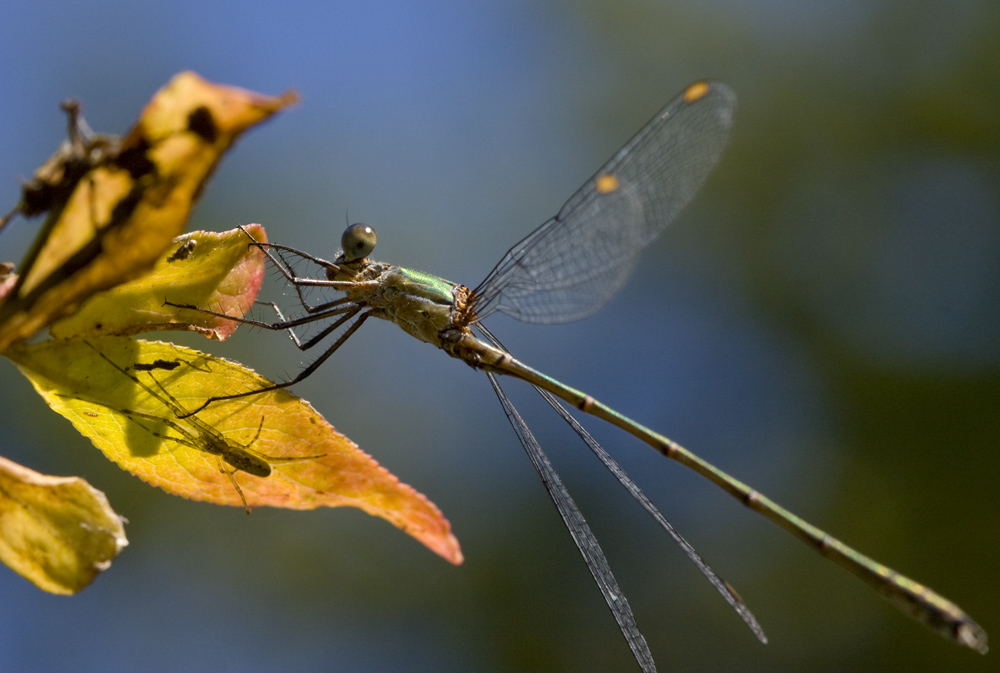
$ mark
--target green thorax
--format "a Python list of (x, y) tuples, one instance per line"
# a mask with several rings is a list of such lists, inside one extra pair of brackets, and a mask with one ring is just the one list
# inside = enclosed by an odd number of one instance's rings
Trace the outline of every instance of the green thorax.
[(436, 276), (413, 270), (384, 264), (374, 279), (378, 287), (366, 295), (365, 302), (374, 309), (373, 315), (395, 323), (405, 331), (420, 340), (438, 347), (442, 346), (440, 333), (453, 326), (456, 284)]

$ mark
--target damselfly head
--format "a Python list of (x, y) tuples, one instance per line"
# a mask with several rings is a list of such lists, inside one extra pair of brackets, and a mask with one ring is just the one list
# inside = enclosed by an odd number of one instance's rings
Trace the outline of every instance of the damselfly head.
[(347, 227), (341, 239), (342, 250), (341, 261), (349, 263), (365, 259), (373, 250), (376, 243), (376, 234), (373, 228), (363, 223), (356, 223)]

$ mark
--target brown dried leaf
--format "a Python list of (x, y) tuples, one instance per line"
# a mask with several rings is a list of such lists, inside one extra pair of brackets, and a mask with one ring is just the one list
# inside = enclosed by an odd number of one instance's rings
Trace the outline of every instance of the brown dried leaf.
[[(297, 100), (293, 93), (272, 97), (207, 82), (192, 72), (181, 73), (158, 92), (144, 110), (138, 123), (119, 143), (112, 143), (84, 163), (87, 171), (59, 187), (69, 196), (44, 203), (50, 215), (21, 269), (17, 284), (0, 308), (0, 352), (13, 343), (28, 338), (55, 319), (73, 312), (89, 295), (137, 277), (149, 270), (183, 228), (195, 201), (221, 157), (243, 131)], [(48, 179), (66, 181), (66, 176), (47, 171)]]

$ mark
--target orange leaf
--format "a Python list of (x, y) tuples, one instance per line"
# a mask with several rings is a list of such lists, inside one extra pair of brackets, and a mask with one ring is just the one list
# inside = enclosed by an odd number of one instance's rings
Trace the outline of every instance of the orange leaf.
[(310, 509), (322, 506), (353, 506), (387, 520), (454, 564), (463, 559), (449, 524), (436, 507), (422, 495), (399, 480), (332, 427), (307, 402), (280, 390), (211, 405), (196, 415), (183, 417), (211, 396), (231, 394), (270, 385), (267, 380), (237, 364), (173, 344), (106, 337), (89, 340), (54, 340), (35, 345), (11, 347), (7, 353), (53, 409), (67, 418), (102, 451), (123, 468), (170, 493), (221, 504), (276, 507)]
[(297, 100), (293, 93), (272, 97), (207, 82), (191, 72), (181, 73), (158, 92), (144, 110), (137, 125), (121, 140), (98, 136), (103, 142), (94, 147), (77, 137), (80, 152), (53, 156), (41, 172), (42, 205), (26, 209), (27, 186), (20, 209), (27, 214), (48, 210), (49, 216), (22, 267), (19, 279), (0, 309), (0, 352), (13, 343), (28, 338), (50, 322), (73, 311), (92, 294), (137, 277), (148, 271), (181, 231), (205, 183), (221, 157), (243, 131)]
[[(164, 300), (209, 307), (228, 315), (242, 316), (254, 302), (264, 277), (264, 254), (257, 248), (248, 245), (248, 233), (236, 229), (223, 233), (198, 231), (176, 238), (149, 274), (91, 297), (76, 314), (52, 324), (50, 334), (57, 338), (110, 335), (126, 336), (160, 330), (192, 330), (220, 340), (227, 339), (240, 323), (204, 313), (183, 310), (183, 319), (178, 315), (181, 310), (164, 304)], [(252, 224), (244, 227), (256, 240), (267, 241), (262, 225)]]

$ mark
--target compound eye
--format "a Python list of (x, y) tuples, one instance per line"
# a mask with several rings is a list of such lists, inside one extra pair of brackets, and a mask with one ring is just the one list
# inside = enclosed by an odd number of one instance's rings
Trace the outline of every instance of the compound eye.
[(350, 263), (365, 258), (372, 252), (376, 243), (376, 234), (373, 228), (363, 223), (356, 223), (349, 226), (345, 231), (342, 237), (341, 243), (343, 251), (343, 261)]

